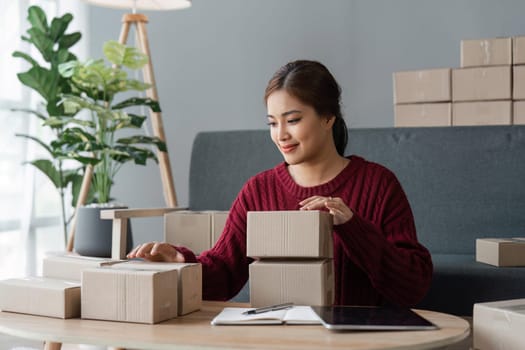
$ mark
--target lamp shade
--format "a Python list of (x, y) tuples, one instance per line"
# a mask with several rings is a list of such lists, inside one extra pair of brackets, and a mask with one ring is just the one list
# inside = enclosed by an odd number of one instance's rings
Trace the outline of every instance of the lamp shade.
[(171, 10), (182, 9), (187, 8), (191, 6), (191, 0), (83, 0), (92, 4), (104, 7), (119, 8), (133, 9), (144, 10)]

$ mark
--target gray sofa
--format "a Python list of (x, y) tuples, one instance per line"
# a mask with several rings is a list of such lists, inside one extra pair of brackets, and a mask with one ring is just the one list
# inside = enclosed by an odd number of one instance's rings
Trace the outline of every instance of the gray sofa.
[[(406, 192), (414, 213), (419, 240), (431, 251), (434, 265), (434, 275), (430, 292), (417, 307), (465, 316), (471, 315), (473, 304), (477, 302), (525, 297), (525, 268), (500, 268), (475, 262), (475, 239), (481, 237), (525, 237), (525, 126), (483, 126), (477, 127), (355, 129), (349, 132), (348, 154), (356, 154), (386, 166), (397, 175)], [(267, 130), (204, 132), (196, 136), (193, 147), (190, 172), (189, 207), (193, 210), (228, 210), (240, 188), (249, 177), (282, 161), (282, 158), (271, 141)], [(247, 302), (249, 293), (246, 286), (234, 300)]]

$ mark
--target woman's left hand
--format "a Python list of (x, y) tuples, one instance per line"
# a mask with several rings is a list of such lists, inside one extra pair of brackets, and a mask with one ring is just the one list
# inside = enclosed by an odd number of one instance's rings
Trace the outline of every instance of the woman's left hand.
[(345, 223), (353, 217), (353, 213), (347, 205), (343, 202), (341, 198), (337, 197), (312, 196), (299, 202), (300, 210), (315, 210), (328, 209), (329, 213), (333, 216), (333, 224), (337, 225)]

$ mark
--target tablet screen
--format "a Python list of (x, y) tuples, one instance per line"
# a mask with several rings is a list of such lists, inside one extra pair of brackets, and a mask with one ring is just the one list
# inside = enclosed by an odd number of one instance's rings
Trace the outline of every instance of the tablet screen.
[(437, 326), (408, 308), (394, 307), (372, 307), (350, 306), (312, 306), (312, 308), (318, 315), (326, 328), (338, 330), (425, 330), (438, 329)]

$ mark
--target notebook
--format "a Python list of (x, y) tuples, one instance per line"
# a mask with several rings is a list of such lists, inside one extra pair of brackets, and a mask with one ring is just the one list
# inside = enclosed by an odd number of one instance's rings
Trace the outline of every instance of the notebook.
[(250, 308), (232, 308), (228, 307), (223, 309), (211, 322), (212, 325), (257, 325), (280, 324), (321, 324), (319, 318), (310, 306), (293, 306), (292, 308), (249, 315), (244, 315), (243, 312), (252, 309)]

